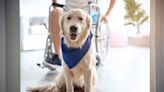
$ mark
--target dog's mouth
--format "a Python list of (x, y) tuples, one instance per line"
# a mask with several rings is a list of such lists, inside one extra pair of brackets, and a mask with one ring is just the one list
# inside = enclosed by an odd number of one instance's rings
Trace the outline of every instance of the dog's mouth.
[(71, 40), (76, 40), (77, 36), (77, 34), (73, 33), (71, 33), (70, 36)]

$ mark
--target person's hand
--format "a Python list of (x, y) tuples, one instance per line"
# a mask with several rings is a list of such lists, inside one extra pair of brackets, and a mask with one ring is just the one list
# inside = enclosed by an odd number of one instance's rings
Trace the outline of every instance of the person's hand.
[(102, 17), (100, 21), (106, 24), (107, 22), (108, 24), (108, 15), (107, 17), (106, 15)]

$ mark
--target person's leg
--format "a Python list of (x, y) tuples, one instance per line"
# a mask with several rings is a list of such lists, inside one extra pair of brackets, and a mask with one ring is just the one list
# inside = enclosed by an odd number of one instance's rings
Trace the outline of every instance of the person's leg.
[(60, 46), (60, 38), (59, 31), (60, 33), (59, 24), (59, 18), (62, 13), (62, 10), (59, 9), (54, 7), (54, 9), (50, 12), (49, 21), (49, 29), (52, 41), (52, 42), (54, 46), (55, 55), (52, 56), (52, 58), (47, 57), (46, 61), (43, 62), (43, 66), (44, 65), (49, 68), (51, 69), (55, 69), (55, 65), (59, 65), (60, 67), (61, 63), (61, 59)]
[(50, 21), (49, 25), (51, 37), (53, 42), (55, 52), (59, 57), (60, 58), (61, 58), (60, 47), (60, 38), (59, 31), (60, 33), (59, 24), (59, 18), (62, 13), (62, 11), (56, 8), (55, 10), (54, 8), (50, 15)]

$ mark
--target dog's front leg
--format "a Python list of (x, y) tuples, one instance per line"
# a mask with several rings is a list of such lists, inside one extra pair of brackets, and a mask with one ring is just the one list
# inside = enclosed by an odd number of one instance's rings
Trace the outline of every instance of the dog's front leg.
[(91, 79), (92, 75), (92, 69), (86, 69), (84, 73), (84, 85), (85, 91), (83, 92), (92, 92), (92, 77)]
[(95, 67), (91, 67), (93, 68), (86, 69), (84, 73), (84, 83), (85, 91), (83, 92), (96, 92), (96, 87), (97, 79), (97, 75), (96, 68)]
[(66, 92), (74, 92), (73, 82), (72, 81), (72, 75), (70, 70), (67, 65), (64, 65), (64, 73), (66, 85)]

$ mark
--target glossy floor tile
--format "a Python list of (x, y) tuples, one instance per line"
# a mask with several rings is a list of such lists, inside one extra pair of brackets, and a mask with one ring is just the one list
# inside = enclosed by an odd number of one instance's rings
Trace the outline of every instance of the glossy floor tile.
[[(148, 48), (129, 46), (128, 47), (118, 48), (110, 48), (110, 52), (107, 56), (107, 60), (103, 61), (103, 66), (98, 69), (98, 79), (97, 92), (149, 92), (149, 70), (150, 58), (149, 60), (150, 54), (150, 49)], [(61, 69), (57, 68), (59, 69), (56, 71), (51, 71), (47, 69), (38, 68), (37, 63), (41, 63), (43, 61), (43, 57), (44, 51), (42, 50), (38, 50), (36, 51), (25, 51), (21, 52), (21, 92), (25, 92), (26, 88), (29, 87), (39, 85), (44, 85), (50, 83)]]

